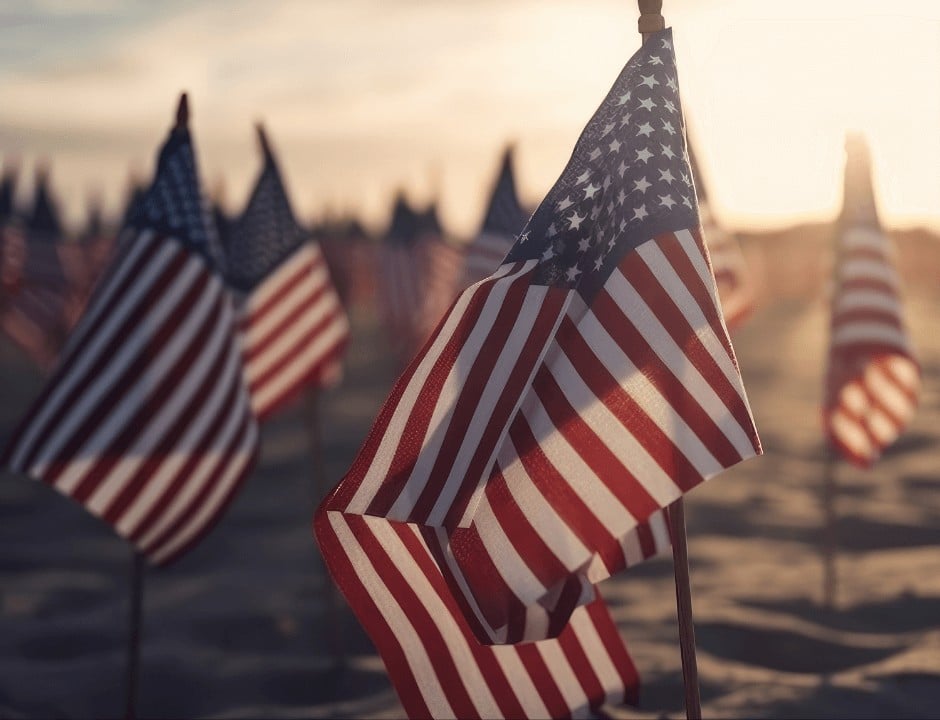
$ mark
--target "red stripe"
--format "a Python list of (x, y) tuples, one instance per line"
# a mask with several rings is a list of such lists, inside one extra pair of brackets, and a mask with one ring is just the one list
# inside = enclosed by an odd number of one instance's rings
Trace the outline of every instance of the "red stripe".
[[(249, 324), (255, 324), (257, 318), (265, 315), (280, 304), (292, 291), (296, 285), (305, 281), (316, 269), (325, 264), (322, 256), (304, 258), (302, 262), (293, 267), (290, 267), (291, 260), (299, 254), (296, 252), (283, 262), (281, 267), (268, 276), (262, 284), (254, 290), (253, 294), (259, 293), (265, 286), (272, 284), (280, 284), (279, 288), (260, 305), (252, 310), (245, 318), (244, 323)], [(304, 252), (305, 248), (302, 245), (298, 252)], [(284, 271), (289, 267), (289, 274)], [(285, 277), (279, 277), (285, 273)]]
[[(324, 283), (317, 287), (314, 291), (297, 302), (296, 307), (283, 317), (276, 323), (269, 324), (266, 316), (258, 313), (253, 314), (250, 324), (245, 328), (246, 338), (250, 337), (250, 346), (245, 348), (244, 354), (247, 364), (266, 352), (268, 345), (287, 332), (296, 324), (299, 319), (315, 311), (319, 302), (329, 291), (332, 296), (332, 289), (328, 284)], [(251, 337), (252, 332), (259, 330), (264, 334)], [(333, 296), (337, 309), (339, 309), (339, 304)]]
[(571, 709), (561, 692), (538, 649), (538, 643), (525, 643), (514, 646), (520, 658), (549, 713), (552, 718), (567, 717), (571, 716)]
[(595, 672), (583, 648), (572, 630), (562, 633), (558, 638), (561, 649), (569, 663), (577, 680), (589, 701), (590, 708), (595, 708), (604, 702), (606, 693), (602, 683)]
[(639, 676), (635, 666), (602, 598), (599, 598), (584, 607), (588, 613), (605, 649), (621, 679), (625, 690), (624, 701), (635, 706), (639, 701)]

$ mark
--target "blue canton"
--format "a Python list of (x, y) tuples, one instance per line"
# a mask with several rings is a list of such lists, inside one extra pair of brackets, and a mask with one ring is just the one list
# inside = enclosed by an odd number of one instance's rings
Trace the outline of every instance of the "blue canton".
[(235, 220), (227, 233), (226, 249), (228, 265), (227, 279), (231, 286), (246, 293), (256, 286), (299, 247), (310, 239), (310, 233), (301, 227), (295, 218), (276, 162), (270, 151), (266, 150), (264, 166), (247, 205), (241, 216)]
[(583, 132), (560, 179), (539, 206), (508, 255), (506, 262), (539, 259), (534, 282), (577, 290), (588, 300), (597, 292), (626, 253), (662, 233), (698, 227), (697, 201), (684, 140), (684, 123), (679, 97), (671, 28), (652, 35), (627, 64), (611, 90)]

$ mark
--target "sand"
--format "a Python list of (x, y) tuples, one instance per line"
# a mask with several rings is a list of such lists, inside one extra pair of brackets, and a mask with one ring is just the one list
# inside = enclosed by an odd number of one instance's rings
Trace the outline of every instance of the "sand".
[[(937, 467), (940, 420), (940, 339), (935, 320), (940, 294), (926, 283), (909, 291), (908, 315), (924, 368), (923, 403), (909, 431), (871, 472), (838, 466), (838, 593), (835, 611), (822, 609), (821, 500), (823, 457), (818, 416), (827, 318), (818, 292), (768, 295), (734, 340), (766, 453), (695, 489), (686, 502), (703, 710), (707, 717), (926, 718), (940, 715), (940, 478)], [(146, 573), (140, 717), (398, 717), (402, 709), (370, 644), (345, 606), (336, 617), (328, 611), (327, 585), (309, 526), (317, 492), (309, 442), (309, 405), (300, 403), (264, 429), (262, 462), (218, 527), (198, 548), (169, 569)], [(0, 704), (1, 717), (116, 717), (122, 714), (130, 549), (106, 527), (53, 490), (6, 474), (0, 478)], [(670, 558), (658, 558), (601, 586), (644, 680), (640, 709), (610, 708), (611, 714), (624, 717), (682, 717), (682, 690)], [(349, 465), (395, 375), (373, 319), (359, 315), (345, 381), (319, 402), (326, 483), (335, 484)], [(15, 348), (0, 343), (0, 439), (5, 439), (42, 380)], [(346, 670), (334, 669), (329, 641), (338, 627), (346, 653)]]

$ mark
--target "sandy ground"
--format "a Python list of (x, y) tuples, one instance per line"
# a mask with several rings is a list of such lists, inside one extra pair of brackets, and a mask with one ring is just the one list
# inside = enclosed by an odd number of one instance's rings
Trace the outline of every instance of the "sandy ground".
[[(823, 457), (818, 416), (826, 325), (822, 303), (791, 299), (765, 304), (734, 339), (766, 453), (695, 490), (687, 502), (694, 602), (704, 713), (709, 717), (821, 718), (938, 717), (940, 695), (940, 475), (936, 470), (940, 437), (940, 339), (934, 315), (940, 295), (924, 292), (910, 296), (909, 316), (926, 374), (922, 405), (911, 429), (873, 472), (838, 467), (838, 607), (832, 613), (822, 609), (821, 508)], [(324, 575), (309, 526), (318, 491), (309, 443), (308, 406), (299, 405), (264, 430), (263, 460), (218, 528), (191, 554), (168, 570), (147, 572), (139, 715), (143, 717), (398, 717), (402, 711), (371, 645), (345, 607), (336, 617), (329, 613)], [(122, 713), (130, 551), (105, 526), (48, 488), (8, 475), (0, 477), (0, 717), (115, 717)], [(602, 585), (644, 680), (640, 709), (611, 709), (624, 717), (682, 717), (682, 691), (670, 559), (661, 557)], [(320, 399), (325, 483), (335, 483), (348, 466), (394, 376), (374, 323), (359, 317), (345, 383)], [(4, 439), (42, 381), (14, 348), (0, 345), (0, 438)], [(329, 639), (341, 636), (348, 662), (343, 671), (333, 669)]]

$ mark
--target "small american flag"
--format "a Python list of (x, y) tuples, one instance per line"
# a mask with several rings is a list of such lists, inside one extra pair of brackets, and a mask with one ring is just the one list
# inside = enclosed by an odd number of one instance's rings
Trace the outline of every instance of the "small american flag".
[(2, 459), (7, 467), (53, 486), (105, 521), (155, 564), (167, 564), (193, 546), (220, 516), (254, 462), (259, 438), (242, 375), (241, 358), (235, 337), (234, 306), (217, 269), (218, 245), (201, 199), (184, 95), (176, 124), (161, 151), (154, 181), (123, 232), (115, 259), (97, 285), (87, 309), (69, 339), (59, 365), (13, 435)]
[(309, 385), (331, 385), (341, 377), (341, 357), (349, 337), (348, 321), (332, 283), (322, 251), (295, 219), (275, 158), (263, 130), (258, 127), (264, 158), (264, 166), (244, 212), (230, 227), (226, 244), (229, 282), (241, 294), (240, 327), (246, 378), (251, 395), (253, 409), (259, 420), (265, 420)]
[[(662, 509), (707, 478), (761, 451), (732, 347), (723, 323), (705, 246), (699, 235), (695, 193), (685, 151), (671, 30), (653, 35), (631, 59), (583, 133), (561, 177), (525, 227), (504, 262), (491, 277), (463, 292), (423, 349), (399, 378), (350, 472), (323, 503), (315, 521), (322, 548), (341, 587), (349, 589), (361, 522), (405, 525), (422, 534), (476, 638), (487, 644), (562, 637), (578, 613), (597, 599), (594, 583), (668, 545)], [(368, 612), (367, 598), (349, 591), (347, 597), (360, 616)], [(343, 519), (352, 530), (334, 541), (325, 529)], [(441, 681), (410, 665), (421, 684)], [(408, 637), (394, 632), (395, 643), (406, 644)]]
[(863, 138), (852, 136), (847, 142), (844, 205), (837, 234), (824, 422), (830, 444), (852, 463), (864, 467), (876, 462), (883, 450), (894, 441), (908, 424), (916, 407), (921, 374), (902, 317), (899, 277), (895, 268), (893, 247), (879, 223), (873, 195), (869, 153)]
[(418, 229), (418, 246), (415, 251), (424, 254), (425, 262), (425, 269), (422, 309), (417, 320), (416, 346), (411, 349), (415, 353), (433, 331), (456, 297), (463, 288), (460, 283), (464, 265), (464, 249), (450, 242), (446, 239), (437, 215), (436, 205), (432, 204), (419, 218)]
[(527, 216), (521, 207), (517, 194), (513, 168), (513, 147), (509, 146), (505, 150), (480, 231), (466, 250), (463, 287), (467, 287), (490, 276), (499, 266), (511, 248), (526, 222)]
[[(56, 205), (49, 187), (48, 170), (41, 166), (37, 172), (34, 205), (21, 234), (23, 264), (12, 295), (0, 314), (0, 326), (9, 337), (20, 346), (41, 369), (50, 370), (68, 334), (68, 307), (69, 287), (59, 253), (63, 232)], [(15, 233), (9, 242), (18, 242)]]
[(721, 227), (714, 217), (707, 197), (706, 188), (691, 142), (688, 146), (688, 153), (698, 199), (699, 215), (710, 256), (724, 318), (729, 331), (733, 331), (742, 325), (752, 312), (754, 303), (754, 289), (742, 251), (736, 238)]

